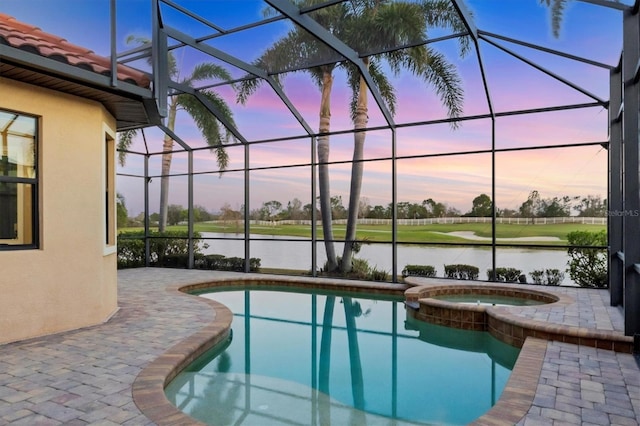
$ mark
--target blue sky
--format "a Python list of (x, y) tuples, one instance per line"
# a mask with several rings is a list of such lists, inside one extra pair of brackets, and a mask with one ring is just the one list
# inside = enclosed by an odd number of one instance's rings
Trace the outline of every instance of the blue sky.
[[(615, 65), (621, 46), (621, 12), (577, 1), (569, 2), (559, 39), (551, 34), (549, 11), (536, 0), (467, 0), (479, 29)], [(606, 151), (595, 147), (568, 150), (546, 150), (503, 153), (496, 156), (497, 207), (517, 208), (532, 190), (539, 190), (543, 197), (596, 194), (604, 195), (606, 188)], [(454, 156), (400, 161), (399, 166), (399, 200), (417, 202), (431, 197), (467, 212), (475, 195), (490, 191), (490, 155)], [(109, 0), (1, 0), (0, 11), (104, 55), (109, 54)], [(504, 111), (592, 101), (588, 97), (517, 60), (483, 41), (481, 45), (495, 110)], [(524, 146), (607, 141), (607, 112), (602, 107), (585, 110), (500, 118), (497, 122), (496, 147), (507, 148)], [(445, 125), (404, 128), (397, 130), (397, 155), (415, 155), (488, 149), (491, 139), (490, 121), (466, 122), (454, 133)], [(249, 141), (304, 134), (302, 129), (271, 90), (264, 86), (245, 106), (237, 105), (231, 89), (220, 91), (232, 107), (238, 127)], [(310, 170), (308, 166), (252, 173), (251, 184), (251, 209), (273, 199), (285, 203), (295, 197), (309, 203)], [(608, 71), (500, 41), (503, 45), (601, 97), (608, 99)], [(444, 112), (430, 87), (405, 74), (394, 79), (398, 99), (397, 124), (443, 118)], [(264, 2), (249, 0), (220, 1), (175, 1), (226, 30), (261, 19)], [(277, 22), (246, 32), (215, 38), (210, 44), (249, 63), (290, 28), (286, 22)], [(242, 203), (242, 172), (197, 177), (196, 202), (216, 212), (225, 202), (237, 209)], [(465, 85), (465, 115), (488, 113), (475, 52), (465, 59), (456, 59), (456, 43), (445, 42), (434, 45), (456, 64)], [(117, 36), (119, 52), (128, 48), (124, 41), (128, 35), (148, 37), (150, 33), (150, 0), (117, 0)], [(262, 143), (251, 148), (251, 165), (307, 164), (311, 150), (308, 138), (271, 145)], [(285, 77), (284, 90), (312, 128), (318, 128), (319, 92), (304, 73)], [(382, 160), (366, 164), (363, 194), (372, 205), (391, 202), (390, 161)], [(337, 72), (332, 99), (332, 130), (347, 130), (352, 127), (348, 114), (349, 94), (343, 76)], [(196, 38), (210, 33), (202, 24), (163, 6), (165, 23)], [(118, 191), (124, 194), (131, 214), (142, 210), (142, 180), (118, 178)], [(365, 151), (368, 159), (390, 157), (390, 131), (369, 132)], [(349, 168), (341, 164), (332, 167), (332, 193), (348, 200)], [(175, 132), (194, 146), (205, 146), (188, 115), (179, 115)], [(212, 59), (192, 49), (178, 49), (174, 53), (185, 74), (197, 63)], [(352, 135), (333, 136), (331, 160), (350, 160)], [(169, 202), (186, 205), (186, 178), (173, 178)], [(207, 150), (196, 153), (196, 171), (208, 171), (216, 169)], [(151, 129), (145, 132), (152, 151), (160, 151), (161, 134)], [(232, 168), (241, 168), (244, 154), (241, 148), (229, 148)], [(380, 111), (370, 101), (369, 126), (385, 124)], [(130, 155), (125, 173), (142, 173), (141, 159)], [(186, 172), (186, 155), (175, 155), (172, 172)], [(159, 179), (151, 183), (152, 210), (157, 203)], [(159, 173), (160, 157), (151, 160), (152, 173)], [(235, 78), (245, 73), (224, 64)], [(141, 139), (136, 142), (136, 149), (143, 149)], [(432, 38), (443, 31), (432, 31)], [(131, 64), (143, 68), (144, 63)]]

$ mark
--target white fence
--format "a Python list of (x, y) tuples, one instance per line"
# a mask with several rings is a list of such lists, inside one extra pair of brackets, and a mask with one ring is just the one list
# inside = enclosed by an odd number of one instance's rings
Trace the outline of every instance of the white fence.
[[(507, 218), (499, 217), (495, 219), (497, 224), (532, 224), (536, 225), (555, 224), (563, 224), (568, 223), (594, 225), (607, 225), (607, 217), (566, 217), (520, 218)], [(435, 224), (485, 223), (489, 224), (493, 219), (489, 217), (444, 217), (440, 218), (408, 219), (398, 219), (398, 225), (417, 226)], [(249, 224), (264, 226), (289, 225), (311, 225), (311, 220), (295, 220), (265, 221), (251, 220)], [(358, 219), (358, 224), (367, 225), (391, 225), (392, 221), (389, 219), (366, 219)], [(342, 219), (338, 220), (334, 220), (332, 224), (342, 225), (346, 225), (347, 219)], [(232, 223), (243, 224), (242, 220), (236, 221), (212, 221), (215, 223)]]

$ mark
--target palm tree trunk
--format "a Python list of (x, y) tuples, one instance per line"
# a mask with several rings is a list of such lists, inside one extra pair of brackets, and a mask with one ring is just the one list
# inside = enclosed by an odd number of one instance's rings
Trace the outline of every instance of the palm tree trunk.
[(330, 98), (333, 80), (332, 71), (333, 67), (323, 70), (322, 94), (321, 99), (319, 130), (322, 135), (317, 138), (318, 168), (318, 175), (320, 207), (325, 249), (327, 257), (327, 272), (333, 272), (338, 268), (333, 239), (332, 219), (330, 185), (328, 164), (330, 148), (330, 136), (327, 134), (330, 130)]
[[(341, 265), (341, 269), (343, 273), (347, 273), (351, 271), (352, 266), (353, 244), (356, 240), (356, 231), (360, 198), (362, 185), (364, 146), (366, 135), (365, 131), (358, 131), (366, 128), (368, 121), (368, 89), (363, 78), (361, 76), (354, 125), (354, 146), (349, 199), (347, 225), (346, 229), (345, 242)], [(365, 57), (364, 62), (368, 67), (368, 61)]]
[[(172, 158), (173, 141), (170, 136), (165, 135), (163, 145), (163, 150), (161, 172), (160, 201), (159, 212), (159, 232), (164, 232), (167, 224), (168, 201), (169, 189), (169, 177)], [(172, 98), (169, 106), (167, 127), (172, 131), (174, 131), (177, 106), (176, 98)]]
[(335, 296), (327, 296), (325, 304), (322, 327), (322, 331), (320, 349), (319, 372), (319, 398), (320, 408), (319, 412), (321, 425), (326, 425), (330, 424), (330, 406), (331, 408), (329, 394), (331, 350), (332, 330), (333, 317), (335, 302)]
[(350, 367), (353, 402), (356, 409), (360, 410), (364, 410), (364, 390), (362, 366), (357, 335), (355, 316), (352, 298), (344, 296), (343, 301), (348, 341)]

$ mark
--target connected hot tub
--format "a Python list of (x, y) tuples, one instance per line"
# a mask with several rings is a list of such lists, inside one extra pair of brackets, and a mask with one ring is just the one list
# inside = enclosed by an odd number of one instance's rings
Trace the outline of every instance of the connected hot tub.
[(549, 302), (546, 301), (519, 296), (508, 296), (492, 294), (486, 294), (475, 292), (474, 293), (456, 294), (447, 294), (432, 297), (435, 299), (455, 303), (480, 306), (531, 306), (544, 304)]
[(528, 332), (526, 326), (519, 325), (507, 311), (514, 309), (536, 309), (537, 306), (556, 303), (561, 299), (557, 295), (535, 289), (506, 286), (471, 284), (460, 284), (458, 285), (433, 285), (413, 287), (405, 292), (406, 303), (409, 308), (409, 314), (416, 319), (430, 323), (461, 329), (490, 332), (493, 336), (516, 347), (521, 347), (526, 337), (533, 334)]

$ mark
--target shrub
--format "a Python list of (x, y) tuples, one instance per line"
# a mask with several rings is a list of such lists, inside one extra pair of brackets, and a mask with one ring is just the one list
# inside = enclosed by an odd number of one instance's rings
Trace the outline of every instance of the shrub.
[[(149, 236), (150, 264), (153, 266), (170, 266), (184, 262), (178, 259), (180, 255), (188, 255), (188, 231), (166, 231), (161, 233), (157, 231), (150, 231)], [(125, 268), (145, 266), (145, 252), (144, 231), (132, 231), (130, 232), (122, 232), (118, 234), (117, 244), (118, 268)], [(199, 253), (200, 233), (194, 232), (194, 254)]]
[(212, 254), (210, 255), (206, 255), (199, 257), (194, 260), (195, 267), (199, 269), (215, 270), (219, 270), (223, 269), (225, 256), (217, 254)]
[[(162, 233), (155, 231), (149, 232), (150, 265), (177, 268), (188, 268), (188, 231), (167, 231)], [(118, 269), (145, 266), (145, 252), (144, 231), (133, 231), (131, 232), (121, 232), (118, 236)], [(205, 255), (200, 252), (200, 234), (194, 231), (194, 267), (199, 269), (237, 271), (244, 271), (244, 259), (236, 257), (228, 258), (222, 255)], [(252, 257), (249, 261), (249, 271), (254, 272), (259, 272), (261, 259)]]
[(354, 258), (352, 260), (352, 267), (350, 272), (346, 276), (350, 278), (359, 279), (363, 279), (363, 280), (368, 278), (370, 273), (370, 267), (368, 263), (365, 259)]
[[(498, 281), (513, 282), (517, 282), (521, 275), (521, 271), (515, 268), (509, 267), (500, 267), (496, 269), (496, 280)], [(488, 279), (492, 281), (493, 275), (493, 269), (488, 269), (487, 272)]]
[(372, 267), (369, 274), (369, 279), (373, 281), (388, 281), (389, 277), (389, 273), (387, 271), (383, 270), (378, 270), (377, 267)]
[(187, 268), (188, 266), (189, 257), (188, 254), (168, 254), (163, 257), (161, 266), (165, 267), (176, 268)]
[(249, 270), (252, 272), (259, 272), (261, 265), (261, 259), (259, 258), (250, 258), (249, 265)]
[(132, 233), (126, 233), (127, 235), (120, 233), (117, 239), (117, 265), (118, 269), (141, 267), (145, 266), (145, 246), (144, 239), (138, 239), (132, 235), (130, 238), (128, 234), (134, 234)]
[(223, 270), (240, 272), (244, 271), (244, 259), (239, 257), (227, 257), (229, 258), (225, 258), (225, 269)]
[(451, 265), (444, 265), (445, 275), (448, 278), (458, 279), (465, 280), (476, 280), (479, 275), (479, 268), (471, 265), (459, 264), (453, 264)]
[[(197, 269), (218, 270), (243, 272), (244, 270), (245, 259), (238, 257), (225, 257), (224, 255), (214, 254), (210, 254), (212, 255), (198, 256), (194, 262)], [(250, 258), (249, 263), (249, 272), (259, 272), (261, 264), (261, 259), (257, 258)]]
[(402, 272), (402, 277), (413, 276), (427, 277), (431, 278), (436, 276), (436, 271), (434, 267), (430, 265), (406, 265)]
[[(370, 267), (367, 260), (353, 257), (352, 259), (351, 270), (349, 273), (343, 274), (340, 270), (333, 272), (328, 272), (328, 262), (325, 262), (324, 269), (319, 270), (321, 275), (336, 276), (340, 276), (352, 279), (380, 281), (389, 281), (389, 273), (383, 270), (379, 270), (375, 267)], [(339, 269), (341, 266), (341, 257), (337, 258)]]
[(561, 284), (564, 279), (564, 272), (562, 272), (558, 269), (547, 269), (545, 270), (546, 280), (546, 285), (553, 286), (557, 286)]
[(530, 273), (533, 283), (538, 285), (557, 286), (561, 284), (565, 277), (564, 272), (562, 272), (558, 269), (546, 269), (544, 270), (535, 270)]
[(539, 285), (543, 285), (544, 281), (544, 271), (542, 270), (534, 270), (529, 274), (533, 281), (533, 284)]
[[(607, 259), (607, 253), (606, 249), (597, 248), (575, 247), (569, 247), (568, 252), (569, 257), (568, 264), (568, 271), (572, 280), (582, 287), (591, 287), (602, 288), (608, 286)], [(567, 237), (569, 245), (574, 246), (607, 246), (607, 235), (605, 230), (597, 232), (581, 231), (575, 231), (568, 234)]]

